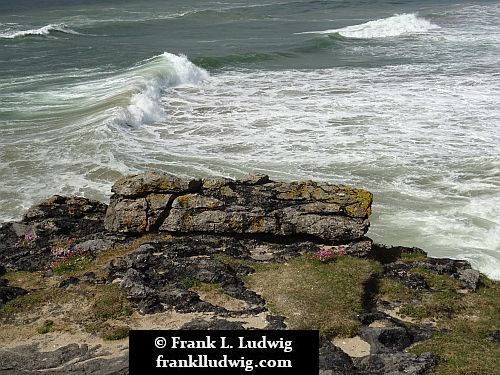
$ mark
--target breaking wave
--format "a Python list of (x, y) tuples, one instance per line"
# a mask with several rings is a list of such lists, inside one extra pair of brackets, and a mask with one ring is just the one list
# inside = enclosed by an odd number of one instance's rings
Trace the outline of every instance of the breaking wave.
[(36, 29), (22, 30), (11, 30), (1, 33), (0, 34), (0, 38), (5, 39), (12, 39), (33, 36), (47, 36), (53, 33), (61, 33), (65, 34), (82, 35), (63, 24), (50, 24)]
[(320, 31), (316, 31), (297, 33), (298, 34), (338, 34), (344, 37), (349, 38), (367, 39), (391, 37), (417, 33), (421, 33), (440, 28), (440, 27), (423, 18), (418, 17), (414, 14), (399, 14), (386, 18), (380, 19), (356, 25), (349, 26), (338, 29), (332, 29)]
[(131, 90), (133, 93), (127, 106), (117, 114), (115, 121), (128, 125), (135, 126), (143, 124), (149, 124), (163, 119), (166, 115), (165, 111), (161, 103), (162, 92), (168, 88), (184, 84), (198, 84), (209, 77), (208, 72), (189, 61), (185, 55), (177, 55), (166, 52), (160, 55), (146, 61), (142, 66), (136, 67), (116, 78), (115, 80), (132, 82), (132, 87), (123, 87), (127, 91)]

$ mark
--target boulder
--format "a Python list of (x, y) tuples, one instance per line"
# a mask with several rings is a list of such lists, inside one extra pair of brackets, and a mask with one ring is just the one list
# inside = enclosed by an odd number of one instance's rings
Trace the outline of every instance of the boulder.
[(342, 185), (335, 185), (310, 181), (288, 183), (271, 181), (268, 176), (250, 176), (241, 180), (216, 177), (211, 177), (201, 180), (182, 178), (164, 174), (150, 172), (145, 174), (125, 177), (117, 181), (112, 189), (113, 193), (106, 215), (105, 222), (106, 230), (130, 234), (139, 234), (156, 230), (179, 234), (196, 233), (208, 233), (220, 235), (262, 237), (298, 237), (331, 243), (344, 243), (356, 241), (363, 238), (369, 227), (368, 218), (371, 212), (372, 196), (371, 192)]

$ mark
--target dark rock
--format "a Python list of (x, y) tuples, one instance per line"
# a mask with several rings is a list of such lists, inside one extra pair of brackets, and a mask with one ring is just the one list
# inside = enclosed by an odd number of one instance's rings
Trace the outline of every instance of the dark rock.
[(216, 319), (206, 320), (197, 318), (188, 323), (184, 324), (180, 329), (187, 330), (244, 330), (242, 323), (238, 322), (228, 321), (224, 319)]
[(105, 279), (99, 278), (97, 276), (94, 272), (85, 272), (81, 277), (81, 281), (90, 284), (101, 284), (105, 283)]
[(400, 261), (395, 262), (384, 265), (384, 274), (388, 277), (398, 281), (409, 288), (417, 290), (429, 290), (429, 287), (425, 280), (423, 276), (412, 272), (410, 270), (415, 267), (413, 263), (408, 263)]
[(7, 272), (6, 268), (2, 265), (0, 263), (0, 276), (2, 276), (7, 273)]
[(497, 330), (493, 332), (491, 336), (492, 341), (496, 342), (500, 342), (500, 330)]
[(266, 318), (266, 322), (267, 320), (268, 324), (265, 329), (270, 330), (282, 330), (287, 328), (287, 327), (284, 321), (285, 321), (286, 317), (278, 315), (267, 315)]
[(431, 353), (423, 353), (418, 356), (411, 353), (401, 352), (396, 353), (371, 355), (366, 357), (359, 358), (354, 359), (354, 363), (359, 370), (366, 374), (379, 375), (385, 374), (398, 375), (420, 375), (425, 374), (433, 368), (437, 364), (437, 360)]
[(241, 264), (235, 270), (237, 276), (246, 276), (255, 273), (255, 269), (252, 267), (247, 265)]
[[(434, 328), (429, 325), (410, 325), (381, 311), (376, 311), (359, 315), (358, 318), (362, 325), (359, 331), (360, 337), (370, 344), (370, 350), (371, 354), (375, 354), (388, 353), (402, 351), (414, 343), (428, 339), (434, 334)], [(380, 324), (377, 326), (369, 326), (375, 322)]]
[(141, 245), (137, 250), (123, 258), (116, 258), (111, 261), (106, 268), (108, 282), (118, 281), (121, 287), (127, 290), (128, 298), (136, 304), (142, 313), (148, 313), (161, 311), (161, 306), (175, 309), (182, 312), (207, 311), (227, 313), (224, 309), (201, 300), (198, 294), (188, 289), (197, 283), (218, 284), (227, 295), (249, 303), (251, 312), (263, 311), (265, 302), (259, 295), (245, 287), (243, 282), (235, 269), (214, 257), (217, 250), (223, 250), (228, 246), (233, 245), (243, 251), (243, 245), (235, 239), (230, 239), (227, 244), (224, 238), (215, 238), (208, 236), (191, 236), (180, 238), (174, 238)]
[(368, 327), (362, 327), (360, 331), (360, 337), (369, 343), (371, 347), (371, 354), (385, 353), (390, 352), (401, 351), (413, 343), (411, 334), (405, 327), (397, 326), (391, 327), (380, 327), (376, 328)]
[(23, 218), (23, 223), (33, 225), (38, 236), (59, 234), (70, 235), (74, 237), (79, 237), (104, 231), (103, 222), (107, 206), (103, 203), (80, 197), (64, 197), (55, 195), (30, 208)]
[(158, 295), (151, 295), (141, 299), (139, 301), (137, 304), (137, 308), (139, 312), (141, 315), (158, 313), (164, 311), (163, 305), (161, 303)]
[(29, 209), (20, 223), (11, 223), (0, 227), (0, 262), (7, 271), (39, 271), (47, 269), (55, 257), (51, 253), (52, 247), (61, 242), (66, 242), (71, 238), (75, 238), (86, 240), (100, 235), (104, 230), (103, 222), (107, 205), (99, 202), (77, 197), (71, 197), (53, 196)]
[(424, 268), (428, 270), (437, 274), (441, 274), (456, 275), (460, 269), (461, 270), (470, 269), (471, 267), (470, 262), (463, 260), (456, 260), (445, 258), (426, 258), (426, 259), (415, 262), (415, 266)]
[(167, 285), (157, 293), (158, 297), (161, 303), (174, 309), (177, 311), (185, 313), (190, 312), (220, 312), (225, 310), (223, 309), (201, 300), (198, 294), (175, 285)]
[(415, 247), (393, 246), (389, 246), (381, 244), (374, 244), (373, 243), (371, 257), (379, 261), (384, 264), (394, 262), (400, 259), (403, 254), (410, 254), (418, 256), (426, 257), (427, 253), (423, 250), (419, 248)]
[(76, 285), (80, 283), (80, 279), (79, 279), (75, 277), (70, 277), (60, 282), (59, 287), (60, 288), (64, 289), (72, 285)]
[(20, 296), (24, 295), (28, 293), (27, 291), (21, 288), (17, 287), (7, 286), (8, 284), (5, 282), (3, 282), (4, 286), (0, 285), (0, 308), (1, 308), (8, 302)]
[(95, 375), (109, 375), (113, 374), (124, 375), (128, 374), (128, 353), (118, 357), (114, 356), (107, 352), (99, 350), (99, 347), (90, 348), (86, 345), (70, 344), (53, 351), (47, 351), (41, 352), (35, 344), (6, 349), (0, 348), (0, 374), (19, 375), (24, 375), (36, 373), (58, 374)]
[(6, 279), (0, 279), (0, 287), (4, 287), (8, 286), (8, 280)]
[(472, 269), (470, 263), (464, 260), (456, 260), (445, 258), (426, 258), (418, 260), (406, 262), (401, 261), (397, 261), (390, 263), (384, 265), (384, 272), (385, 276), (392, 278), (413, 289), (420, 290), (430, 289), (422, 276), (411, 271), (412, 269), (417, 268), (425, 269), (435, 274), (442, 275), (449, 275), (454, 278), (459, 279), (464, 282), (464, 287), (470, 291), (475, 291), (479, 282), (480, 272)]
[(112, 249), (115, 245), (121, 241), (121, 239), (107, 234), (103, 234), (96, 237), (95, 236), (85, 237), (89, 238), (78, 242), (76, 246), (79, 250), (83, 252), (98, 253), (107, 250)]
[(349, 356), (339, 348), (335, 346), (325, 337), (320, 338), (319, 361), (320, 374), (325, 375), (356, 375), (358, 372)]
[(369, 325), (378, 320), (382, 320), (391, 319), (391, 317), (384, 313), (380, 311), (373, 311), (375, 312), (371, 312), (358, 315), (357, 318), (361, 323), (363, 325)]

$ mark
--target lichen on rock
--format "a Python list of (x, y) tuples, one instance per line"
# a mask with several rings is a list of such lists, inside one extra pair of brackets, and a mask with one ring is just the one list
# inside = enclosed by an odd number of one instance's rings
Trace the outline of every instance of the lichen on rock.
[[(369, 226), (368, 218), (371, 212), (372, 194), (367, 191), (346, 186), (312, 182), (272, 182), (268, 176), (252, 176), (239, 180), (217, 177), (208, 177), (201, 180), (184, 179), (152, 172), (141, 175), (125, 177), (117, 181), (112, 189), (114, 193), (105, 220), (107, 230), (125, 233), (143, 233), (155, 228), (172, 233), (182, 233), (197, 232), (237, 235), (304, 236), (324, 241), (340, 243), (356, 241), (364, 236)], [(163, 201), (173, 203), (153, 206), (150, 202), (153, 195), (157, 201), (166, 196)], [(141, 199), (145, 199), (149, 204), (145, 206)]]

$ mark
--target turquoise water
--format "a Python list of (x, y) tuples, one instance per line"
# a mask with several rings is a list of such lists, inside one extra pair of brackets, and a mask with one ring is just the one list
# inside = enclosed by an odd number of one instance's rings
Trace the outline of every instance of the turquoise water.
[(247, 1), (53, 1), (0, 1), (0, 221), (19, 219), (28, 206), (52, 194), (75, 194), (106, 201), (112, 182), (122, 175), (152, 169), (191, 176), (220, 175), (236, 178), (250, 172), (268, 173), (273, 179), (312, 179), (361, 186), (376, 193), (370, 236), (377, 242), (424, 247), (431, 255), (467, 259), (491, 277), (500, 279), (500, 73), (500, 1), (297, 1), (271, 0)]

